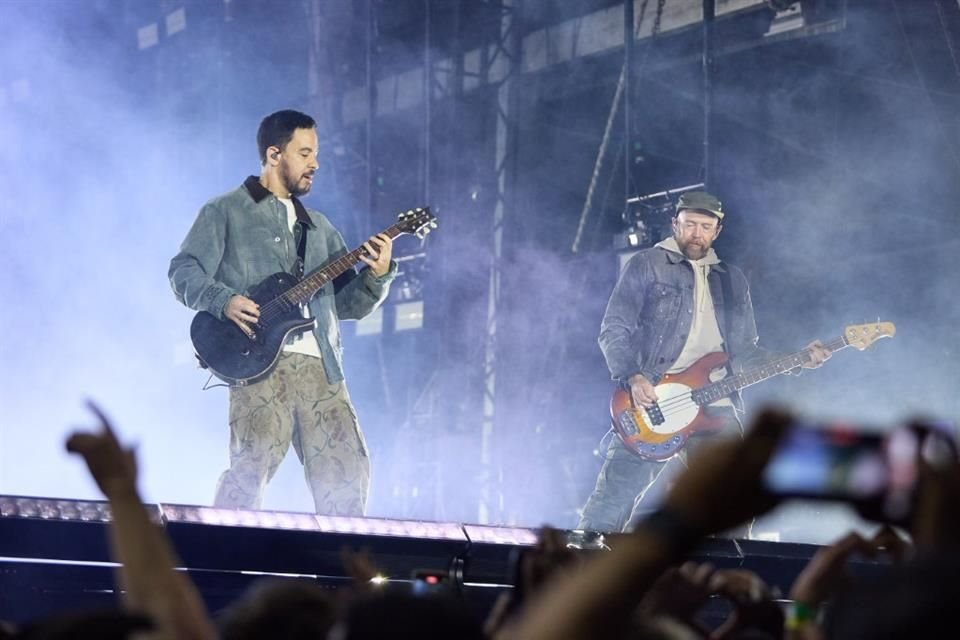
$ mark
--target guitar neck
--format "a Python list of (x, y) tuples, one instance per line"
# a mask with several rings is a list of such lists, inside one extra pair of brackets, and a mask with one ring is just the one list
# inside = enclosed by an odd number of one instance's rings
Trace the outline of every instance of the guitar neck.
[[(793, 370), (810, 361), (811, 349), (802, 350), (776, 359), (759, 366), (703, 387), (694, 392), (693, 400), (699, 405), (706, 405), (728, 396), (744, 388)], [(850, 346), (842, 335), (824, 345), (829, 351), (834, 352)]]
[[(352, 251), (343, 255), (336, 259), (329, 262), (309, 273), (298, 283), (279, 296), (289, 303), (295, 305), (305, 304), (324, 286), (360, 262), (360, 258), (369, 252), (361, 245)], [(382, 232), (392, 239), (405, 233), (398, 222)]]

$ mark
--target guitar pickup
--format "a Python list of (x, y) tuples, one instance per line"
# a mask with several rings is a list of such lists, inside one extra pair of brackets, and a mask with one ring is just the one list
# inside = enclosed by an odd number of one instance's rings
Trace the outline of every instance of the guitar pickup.
[(638, 427), (632, 411), (622, 411), (619, 416), (619, 422), (623, 431), (626, 436), (633, 436), (639, 433)]
[(665, 422), (665, 418), (659, 405), (656, 403), (646, 409), (647, 415), (652, 425), (660, 425)]

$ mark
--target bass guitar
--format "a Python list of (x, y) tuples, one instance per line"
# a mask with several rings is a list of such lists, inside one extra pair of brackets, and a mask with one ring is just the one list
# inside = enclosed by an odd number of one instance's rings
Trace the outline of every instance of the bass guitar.
[[(805, 349), (798, 352), (777, 358), (762, 365), (715, 382), (710, 382), (710, 373), (727, 365), (728, 355), (723, 352), (708, 353), (682, 372), (667, 375), (654, 387), (658, 402), (646, 408), (634, 404), (629, 389), (619, 388), (614, 392), (610, 402), (610, 411), (613, 428), (628, 450), (644, 459), (661, 461), (671, 458), (682, 448), (690, 435), (700, 431), (718, 430), (725, 421), (705, 415), (703, 407), (733, 394), (741, 389), (795, 369), (809, 361), (810, 351)], [(832, 353), (850, 346), (862, 351), (881, 338), (895, 336), (895, 327), (892, 322), (879, 322), (847, 326), (841, 336), (825, 344)]]
[[(232, 321), (220, 319), (205, 311), (198, 312), (193, 319), (190, 330), (192, 343), (201, 365), (209, 369), (216, 377), (233, 386), (242, 386), (261, 380), (271, 372), (278, 361), (283, 346), (290, 335), (313, 329), (315, 319), (302, 317), (301, 305), (307, 303), (320, 289), (359, 262), (366, 249), (361, 246), (312, 271), (299, 280), (289, 273), (282, 272), (271, 275), (254, 287), (248, 295), (261, 308), (258, 322), (252, 326), (252, 335), (248, 336)], [(414, 209), (398, 214), (398, 221), (383, 232), (392, 238), (407, 234), (414, 234), (421, 238), (437, 225), (437, 219), (428, 207)]]

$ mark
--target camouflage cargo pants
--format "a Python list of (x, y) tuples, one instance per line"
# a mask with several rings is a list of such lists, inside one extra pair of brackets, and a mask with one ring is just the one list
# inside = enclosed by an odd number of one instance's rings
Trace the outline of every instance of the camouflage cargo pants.
[(214, 502), (217, 507), (259, 509), (264, 491), (292, 444), (301, 463), (318, 514), (359, 516), (364, 514), (369, 484), (370, 466), (367, 448), (344, 382), (329, 385), (320, 359), (293, 353), (284, 353), (269, 377), (252, 385), (230, 388), (230, 468), (220, 476)]

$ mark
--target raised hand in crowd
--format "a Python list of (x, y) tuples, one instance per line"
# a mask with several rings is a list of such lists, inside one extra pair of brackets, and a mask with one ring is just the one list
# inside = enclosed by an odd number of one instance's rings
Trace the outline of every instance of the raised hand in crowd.
[(114, 560), (121, 565), (120, 572), (125, 604), (128, 610), (146, 613), (157, 626), (152, 638), (215, 639), (216, 633), (197, 590), (186, 575), (175, 570), (178, 562), (172, 546), (163, 531), (151, 521), (137, 490), (137, 466), (134, 451), (121, 445), (107, 417), (94, 403), (88, 403), (99, 425), (95, 431), (77, 431), (69, 437), (66, 444), (67, 450), (82, 457), (98, 486), (110, 503), (113, 520), (110, 527), (111, 550)]
[(851, 532), (832, 545), (820, 549), (796, 578), (790, 592), (790, 602), (785, 632), (785, 639), (818, 639), (824, 637), (817, 620), (817, 612), (820, 605), (835, 594), (846, 582), (848, 578), (846, 571), (847, 561), (856, 552), (866, 555), (873, 555), (873, 546), (856, 532)]
[[(745, 629), (761, 630), (777, 638), (783, 626), (783, 616), (770, 587), (754, 572), (742, 569), (718, 569), (709, 563), (698, 564), (689, 560), (682, 565), (667, 570), (648, 591), (641, 602), (639, 610), (641, 615), (649, 617), (667, 617), (683, 623), (703, 637), (718, 639), (733, 637)], [(726, 620), (717, 629), (710, 629), (697, 619), (697, 615), (712, 597), (719, 597), (728, 601), (732, 608)]]
[(698, 564), (689, 560), (678, 567), (672, 567), (664, 572), (641, 599), (638, 612), (644, 616), (665, 616), (683, 623), (696, 630), (702, 635), (706, 635), (710, 631), (696, 620), (696, 615), (715, 592), (719, 572), (711, 563)]
[(485, 620), (484, 631), (488, 636), (493, 636), (514, 615), (520, 610), (526, 601), (536, 594), (553, 579), (576, 566), (580, 558), (575, 550), (567, 546), (567, 542), (563, 532), (545, 525), (539, 532), (537, 544), (531, 549), (523, 549), (515, 560), (513, 590), (504, 593), (499, 597)]
[(569, 574), (559, 577), (532, 599), (525, 611), (498, 634), (498, 638), (550, 639), (554, 640), (595, 638), (622, 633), (629, 627), (633, 612), (642, 597), (664, 571), (690, 551), (705, 535), (726, 530), (765, 512), (775, 505), (776, 499), (764, 490), (761, 478), (763, 470), (790, 423), (790, 417), (783, 412), (767, 410), (760, 413), (743, 440), (721, 442), (699, 456), (696, 463), (678, 478), (666, 499), (664, 507), (639, 525), (634, 533), (616, 538), (611, 552), (600, 554)]
[(747, 630), (772, 638), (779, 638), (783, 629), (784, 617), (781, 609), (775, 599), (779, 594), (767, 584), (754, 572), (742, 569), (730, 569), (722, 572), (714, 582), (715, 593), (729, 601), (732, 606), (731, 612), (723, 623), (710, 633), (711, 640), (721, 640), (737, 637)]
[[(960, 511), (957, 507), (960, 502), (960, 464), (954, 451), (946, 455), (930, 456), (921, 459), (919, 467), (919, 482), (909, 526), (910, 535), (918, 553), (960, 552)], [(940, 439), (934, 437), (929, 444), (936, 444)]]
[(867, 539), (855, 532), (850, 533), (831, 545), (820, 549), (796, 578), (790, 592), (790, 599), (812, 607), (816, 607), (830, 598), (848, 583), (847, 562), (855, 553), (870, 558), (885, 557), (898, 564), (908, 553), (909, 546), (890, 526), (884, 526), (872, 538)]
[(357, 551), (347, 547), (343, 547), (340, 552), (341, 562), (347, 575), (351, 577), (356, 587), (360, 587), (364, 588), (371, 584), (373, 580), (382, 574), (368, 549), (362, 549)]

